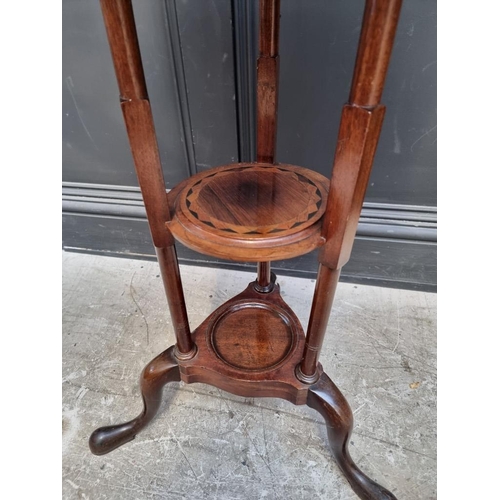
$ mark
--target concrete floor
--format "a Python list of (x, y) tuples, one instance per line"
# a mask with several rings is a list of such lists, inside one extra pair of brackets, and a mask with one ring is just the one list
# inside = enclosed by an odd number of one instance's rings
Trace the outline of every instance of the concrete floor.
[[(63, 499), (320, 499), (345, 500), (357, 498), (330, 457), (324, 421), (314, 410), (275, 399), (244, 399), (201, 384), (170, 383), (164, 391), (164, 404), (158, 416), (134, 441), (103, 457), (92, 456), (86, 442), (94, 428), (131, 419), (143, 409), (137, 380), (144, 365), (175, 341), (156, 263), (67, 253), (63, 255)], [(358, 466), (402, 500), (436, 499), (436, 295), (427, 293), (342, 284), (338, 289), (320, 362), (346, 396), (355, 414), (355, 424), (350, 451)], [(245, 288), (254, 274), (186, 266), (181, 269), (191, 325), (196, 327), (213, 309)], [(278, 277), (285, 299), (306, 326), (314, 284), (307, 279)]]

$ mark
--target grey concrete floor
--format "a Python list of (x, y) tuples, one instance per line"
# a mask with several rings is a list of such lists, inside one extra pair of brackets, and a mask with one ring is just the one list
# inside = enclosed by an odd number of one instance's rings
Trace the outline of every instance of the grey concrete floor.
[[(169, 383), (164, 392), (164, 403), (156, 419), (133, 441), (106, 456), (92, 456), (86, 441), (97, 426), (119, 423), (134, 417), (143, 409), (137, 380), (144, 365), (175, 341), (156, 262), (63, 253), (63, 499), (330, 499), (344, 500), (357, 498), (331, 458), (323, 418), (307, 406), (298, 407), (277, 399), (244, 399), (203, 384)], [(346, 396), (355, 414), (355, 426), (351, 441), (351, 454), (358, 465), (371, 477), (394, 492), (399, 500), (436, 499), (436, 295), (427, 293), (342, 284), (338, 289), (321, 358), (325, 370)], [(191, 326), (195, 327), (215, 308), (244, 289), (254, 274), (186, 266), (181, 268)], [(278, 276), (284, 298), (306, 326), (314, 284), (312, 280)]]

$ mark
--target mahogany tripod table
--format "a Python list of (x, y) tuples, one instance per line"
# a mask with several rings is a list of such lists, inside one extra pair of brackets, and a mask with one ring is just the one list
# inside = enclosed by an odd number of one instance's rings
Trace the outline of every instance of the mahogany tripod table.
[[(331, 180), (307, 168), (275, 162), (279, 61), (279, 0), (260, 0), (260, 31), (257, 70), (257, 162), (224, 165), (194, 175), (166, 193), (136, 33), (131, 0), (100, 0), (119, 86), (121, 106), (176, 335), (176, 343), (148, 364), (140, 377), (144, 408), (138, 417), (124, 424), (98, 428), (90, 438), (91, 452), (103, 455), (133, 439), (152, 419), (159, 410), (163, 386), (171, 381), (202, 382), (243, 397), (276, 397), (316, 409), (325, 418), (334, 458), (359, 497), (365, 499), (395, 499), (392, 494), (369, 478), (353, 463), (348, 450), (349, 437), (353, 426), (353, 415), (345, 398), (323, 370), (318, 360), (341, 268), (349, 259), (385, 111), (380, 101), (402, 0), (367, 0), (349, 100), (343, 109)], [(175, 247), (175, 239), (198, 252), (225, 259), (257, 263), (258, 276), (244, 291), (218, 308), (193, 332), (189, 326)], [(319, 247), (319, 269), (306, 335), (295, 314), (282, 298), (269, 262), (301, 255)]]

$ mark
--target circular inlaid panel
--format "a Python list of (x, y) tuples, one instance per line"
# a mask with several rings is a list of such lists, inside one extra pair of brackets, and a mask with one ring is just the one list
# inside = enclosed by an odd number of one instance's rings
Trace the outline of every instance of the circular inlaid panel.
[(292, 324), (285, 312), (263, 303), (247, 303), (242, 305), (232, 307), (216, 320), (213, 325), (211, 335), (211, 341), (212, 347), (219, 358), (227, 364), (235, 368), (252, 371), (263, 371), (274, 367), (287, 358), (291, 351), (296, 337)]
[(267, 238), (275, 236), (282, 236), (302, 230), (314, 224), (324, 214), (328, 185), (328, 180), (320, 174), (304, 168), (287, 165), (235, 164), (209, 170), (191, 177), (177, 200), (181, 211), (191, 222), (208, 231), (229, 237), (242, 238)]

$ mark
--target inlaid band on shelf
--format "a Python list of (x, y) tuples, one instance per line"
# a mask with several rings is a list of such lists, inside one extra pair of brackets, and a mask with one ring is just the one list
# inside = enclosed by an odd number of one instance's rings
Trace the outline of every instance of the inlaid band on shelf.
[(215, 168), (192, 177), (178, 197), (176, 204), (176, 212), (180, 211), (192, 223), (212, 233), (224, 234), (225, 237), (266, 238), (297, 232), (310, 226), (320, 219), (324, 212), (329, 181), (321, 175), (308, 169), (286, 165), (256, 164), (236, 164)]

